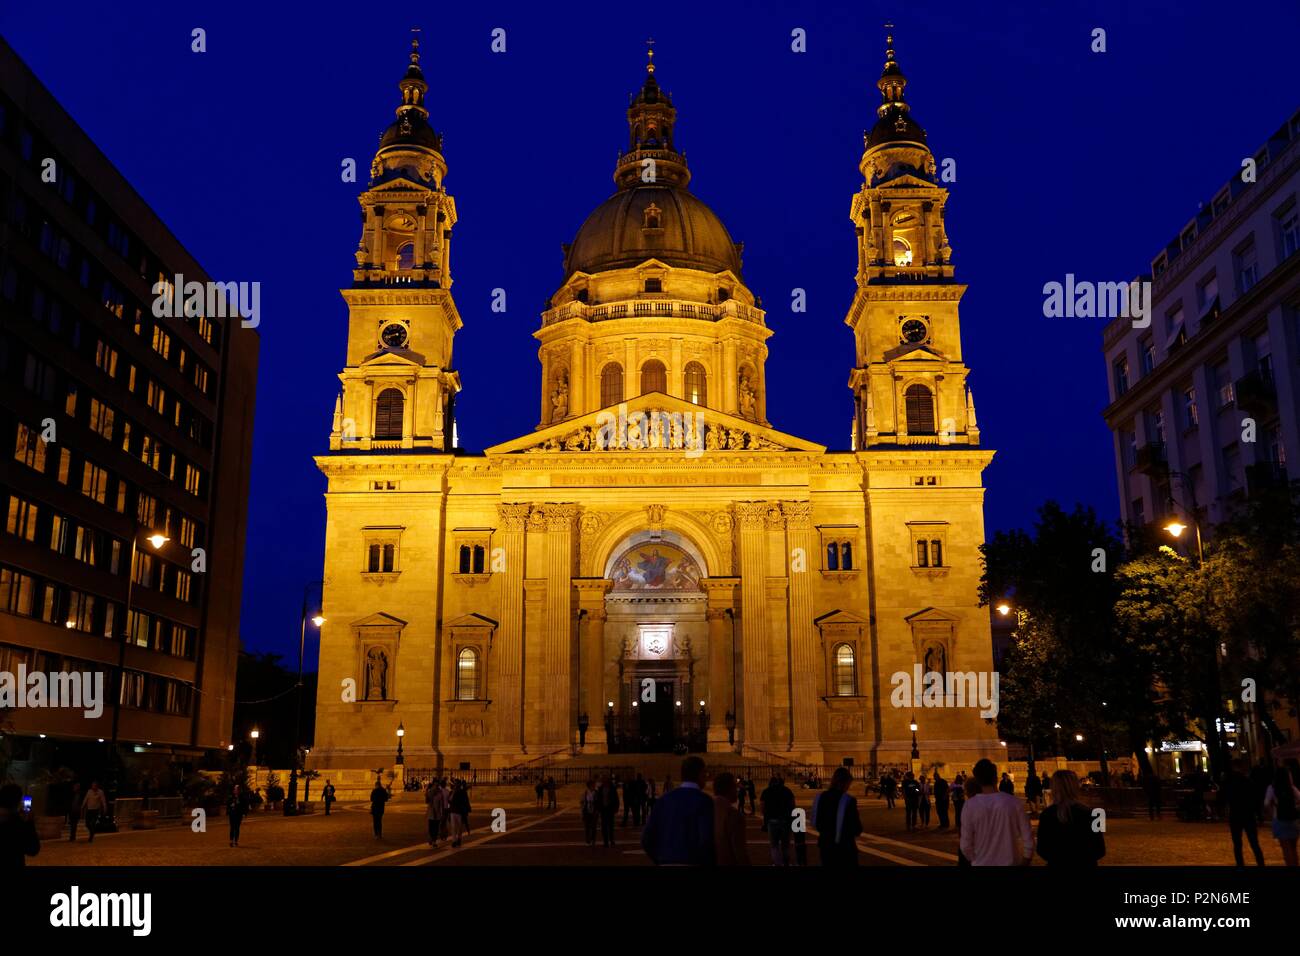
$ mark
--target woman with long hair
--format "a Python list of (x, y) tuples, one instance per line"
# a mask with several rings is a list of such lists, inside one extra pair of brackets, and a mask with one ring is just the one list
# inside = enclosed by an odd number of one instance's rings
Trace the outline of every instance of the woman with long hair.
[(1279, 766), (1275, 772), (1273, 782), (1266, 790), (1263, 803), (1264, 809), (1272, 811), (1272, 832), (1280, 845), (1286, 866), (1297, 867), (1297, 840), (1300, 835), (1297, 808), (1300, 803), (1300, 791), (1295, 786), (1289, 768)]
[(1094, 811), (1083, 802), (1081, 785), (1076, 774), (1069, 770), (1057, 770), (1050, 779), (1052, 805), (1040, 814), (1036, 845), (1037, 853), (1051, 866), (1074, 867), (1094, 867), (1105, 854), (1104, 839), (1096, 815), (1105, 811)]

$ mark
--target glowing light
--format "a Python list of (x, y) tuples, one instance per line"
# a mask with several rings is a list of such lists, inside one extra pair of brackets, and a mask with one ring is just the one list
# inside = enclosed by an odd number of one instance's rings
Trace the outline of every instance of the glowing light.
[(1164, 530), (1170, 533), (1174, 537), (1178, 539), (1188, 526), (1175, 520), (1164, 526)]
[(997, 605), (996, 609), (999, 614), (1003, 616), (1009, 615), (1011, 608), (1009, 604), (1004, 602)]

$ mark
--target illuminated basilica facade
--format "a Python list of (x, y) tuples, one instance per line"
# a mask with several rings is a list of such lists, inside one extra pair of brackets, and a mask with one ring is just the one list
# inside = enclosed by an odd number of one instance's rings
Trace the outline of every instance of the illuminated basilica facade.
[(992, 667), (988, 614), (978, 606), (984, 470), (993, 453), (982, 449), (960, 343), (958, 305), (965, 289), (954, 277), (941, 188), (924, 132), (912, 118), (891, 41), (879, 87), (883, 100), (860, 163), (863, 183), (850, 204), (858, 251), (857, 289), (845, 321), (852, 333), (853, 448), (839, 452), (779, 430), (766, 398), (769, 327), (742, 275), (740, 249), (716, 215), (689, 189), (691, 174), (676, 141), (674, 104), (657, 83), (653, 61), (627, 113), (628, 140), (614, 172), (616, 191), (589, 216), (565, 252), (564, 276), (539, 320), (539, 418), (537, 430), (479, 453), (455, 448), (454, 423), (461, 385), (451, 352), (462, 323), (451, 293), (450, 243), (456, 216), (439, 135), (430, 126), (417, 48), (401, 84), (401, 103), (371, 166), (349, 306), (348, 347), (327, 453), (315, 459), (328, 480), (328, 517), (314, 767), (361, 768), (392, 762), (399, 725), (408, 765), (502, 767), (552, 755), (688, 748), (815, 763), (907, 762), (915, 716), (928, 760), (969, 761), (998, 750), (994, 728), (973, 709), (894, 707), (892, 677), (921, 665), (941, 671), (989, 672)]

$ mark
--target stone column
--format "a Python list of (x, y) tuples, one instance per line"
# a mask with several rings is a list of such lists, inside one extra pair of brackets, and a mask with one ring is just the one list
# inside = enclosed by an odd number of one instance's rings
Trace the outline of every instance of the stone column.
[[(787, 549), (791, 555), (789, 599), (790, 689), (793, 739), (792, 749), (796, 751), (811, 751), (819, 748), (818, 715), (816, 692), (817, 652), (817, 638), (814, 615), (812, 576), (820, 566), (817, 542), (811, 520), (812, 507), (810, 501), (782, 502), (782, 510), (786, 518)], [(794, 564), (796, 558), (802, 558), (802, 563)]]
[(741, 502), (736, 504), (736, 516), (739, 523), (739, 561), (741, 577), (741, 682), (740, 718), (742, 734), (738, 736), (743, 742), (766, 748), (771, 741), (767, 683), (769, 667), (766, 626), (766, 522), (768, 512), (773, 506), (765, 502)]
[(613, 583), (603, 578), (576, 578), (572, 580), (577, 590), (581, 619), (579, 652), (580, 686), (579, 712), (588, 714), (589, 726), (586, 736), (586, 752), (602, 752), (607, 746), (604, 719), (606, 708), (604, 681), (607, 655), (604, 635), (606, 619), (605, 596)]
[(722, 380), (722, 388), (719, 393), (721, 411), (730, 414), (738, 414), (738, 367), (736, 345), (733, 330), (723, 345)]
[(546, 600), (541, 673), (545, 705), (542, 742), (547, 748), (566, 745), (576, 733), (576, 721), (572, 712), (570, 662), (572, 647), (572, 622), (573, 537), (577, 506), (573, 504), (546, 504), (542, 510), (547, 530)]
[(529, 508), (528, 504), (499, 504), (498, 509), (501, 547), (504, 553), (504, 561), (499, 646), (495, 653), (499, 662), (500, 745), (506, 752), (517, 753), (523, 749), (522, 705), (524, 591), (523, 584), (525, 565), (525, 524)]
[(706, 616), (708, 624), (709, 658), (709, 678), (708, 703), (710, 718), (708, 737), (709, 749), (721, 751), (728, 749), (728, 737), (726, 727), (726, 714), (734, 709), (736, 701), (733, 679), (733, 665), (735, 654), (733, 635), (736, 591), (741, 579), (733, 577), (706, 578), (704, 582), (708, 596)]

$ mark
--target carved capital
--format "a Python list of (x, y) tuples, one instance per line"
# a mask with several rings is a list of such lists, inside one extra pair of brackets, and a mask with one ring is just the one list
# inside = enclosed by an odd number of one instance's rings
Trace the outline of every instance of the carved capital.
[(759, 527), (765, 521), (769, 506), (766, 502), (737, 502), (734, 506), (736, 518), (743, 529), (751, 529)]
[(811, 503), (807, 501), (786, 501), (781, 503), (781, 508), (790, 526), (803, 528), (809, 526), (811, 521), (812, 509)]
[(497, 505), (498, 516), (504, 530), (509, 531), (522, 531), (529, 513), (530, 507), (526, 504), (519, 504), (507, 503)]
[(578, 505), (573, 503), (553, 504), (548, 503), (540, 509), (547, 528), (552, 531), (567, 531), (572, 529), (574, 522), (578, 515), (579, 509)]

